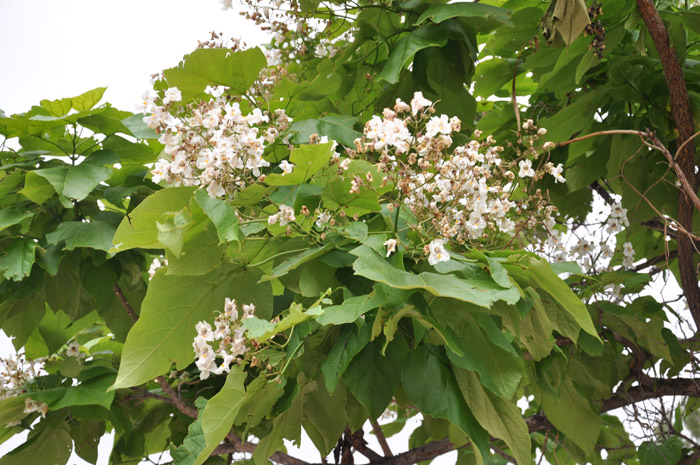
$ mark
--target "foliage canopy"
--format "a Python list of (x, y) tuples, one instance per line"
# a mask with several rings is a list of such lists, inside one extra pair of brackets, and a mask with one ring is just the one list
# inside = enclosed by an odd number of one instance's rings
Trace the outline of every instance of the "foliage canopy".
[[(29, 429), (28, 441), (1, 459), (0, 463), (67, 463), (71, 451), (93, 463), (99, 439), (109, 429), (115, 432), (111, 464), (129, 463), (168, 449), (175, 464), (245, 462), (307, 464), (286, 454), (283, 440), (299, 442), (302, 427), (322, 456), (339, 463), (353, 463), (352, 454), (377, 464), (418, 463), (457, 449), (459, 464), (529, 463), (542, 455), (551, 463), (692, 464), (700, 459), (696, 374), (700, 301), (697, 274), (697, 172), (693, 139), (700, 124), (700, 8), (676, 1), (620, 0), (588, 4), (582, 0), (484, 0), (474, 3), (303, 0), (289, 4), (247, 2), (248, 17), (275, 34), (265, 50), (215, 36), (162, 74), (144, 97), (144, 115), (100, 105), (104, 87), (58, 101), (43, 100), (24, 114), (0, 116), (0, 307), (1, 326), (24, 355), (3, 362), (0, 398), (0, 442)], [(408, 451), (391, 451), (385, 441), (419, 413), (422, 424), (411, 434)], [(683, 296), (650, 296), (666, 283), (680, 283)], [(382, 451), (369, 449), (362, 428), (369, 419)]]

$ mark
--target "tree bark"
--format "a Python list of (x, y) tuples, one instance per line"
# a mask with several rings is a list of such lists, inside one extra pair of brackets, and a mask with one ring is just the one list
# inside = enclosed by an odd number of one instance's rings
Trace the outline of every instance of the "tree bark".
[[(687, 90), (682, 70), (670, 41), (669, 35), (652, 0), (636, 0), (638, 9), (659, 53), (661, 62), (669, 91), (672, 118), (679, 132), (677, 146), (683, 149), (678, 153), (676, 161), (691, 184), (693, 192), (697, 192), (695, 169), (695, 150), (693, 138), (694, 124)], [(696, 330), (700, 330), (700, 289), (698, 285), (698, 278), (694, 263), (695, 248), (691, 239), (685, 235), (679, 235), (677, 239), (678, 259), (681, 281), (685, 298), (696, 326)], [(679, 200), (678, 223), (687, 230), (692, 232), (693, 204), (686, 194), (681, 193)]]

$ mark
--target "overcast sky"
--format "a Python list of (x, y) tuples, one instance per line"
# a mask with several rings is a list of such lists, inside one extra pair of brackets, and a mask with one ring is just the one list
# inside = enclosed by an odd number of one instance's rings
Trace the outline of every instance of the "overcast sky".
[[(55, 99), (75, 96), (96, 87), (108, 86), (104, 99), (120, 109), (133, 111), (143, 92), (150, 87), (150, 75), (176, 65), (183, 56), (196, 48), (198, 41), (208, 39), (210, 31), (222, 32), (226, 38), (235, 37), (243, 38), (250, 46), (265, 43), (268, 37), (233, 10), (223, 11), (218, 0), (121, 0), (117, 2), (98, 0), (0, 0), (0, 86), (0, 108), (7, 114), (22, 113), (43, 99)], [(320, 458), (307, 439), (301, 451), (289, 452), (308, 460), (319, 462)], [(101, 441), (98, 465), (107, 464), (112, 439), (108, 435)], [(408, 434), (394, 436), (390, 442), (395, 451), (407, 450)], [(0, 330), (0, 357), (12, 353), (11, 344)], [(16, 438), (0, 445), (0, 456), (18, 446), (23, 439)], [(86, 463), (73, 455), (68, 465), (81, 465)], [(454, 463), (454, 452), (450, 458), (439, 463)], [(372, 447), (373, 437), (368, 435)]]

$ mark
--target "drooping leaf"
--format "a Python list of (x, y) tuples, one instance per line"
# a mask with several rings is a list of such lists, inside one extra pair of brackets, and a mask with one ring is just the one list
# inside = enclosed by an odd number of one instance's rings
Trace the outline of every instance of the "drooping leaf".
[(410, 400), (423, 412), (434, 417), (444, 419), (451, 422), (469, 436), (484, 457), (489, 456), (489, 436), (474, 417), (461, 392), (453, 373), (442, 361), (423, 345), (409, 353), (402, 370), (402, 386)]
[(204, 191), (198, 190), (195, 194), (195, 198), (197, 203), (212, 222), (216, 228), (220, 244), (224, 244), (231, 241), (237, 241), (241, 240), (241, 233), (238, 226), (238, 219), (233, 208), (225, 201), (218, 199), (209, 197)]
[(419, 25), (428, 20), (434, 23), (440, 23), (451, 18), (476, 18), (472, 24), (477, 24), (482, 28), (486, 28), (492, 25), (500, 25), (513, 26), (510, 16), (510, 12), (502, 8), (484, 4), (476, 3), (459, 2), (454, 3), (435, 5), (430, 7), (415, 21), (415, 25)]
[(67, 463), (71, 454), (73, 442), (67, 427), (63, 424), (62, 426), (55, 428), (48, 428), (35, 435), (15, 449), (10, 452), (0, 459), (0, 465), (54, 464), (55, 465), (63, 465)]
[(241, 366), (234, 366), (228, 375), (225, 383), (221, 390), (208, 401), (201, 416), (202, 429), (206, 442), (206, 446), (198, 455), (195, 465), (200, 465), (208, 459), (211, 453), (221, 442), (229, 432), (239, 411), (242, 406), (246, 396), (244, 384), (247, 375)]
[(10, 241), (5, 247), (3, 252), (0, 256), (0, 270), (2, 270), (4, 278), (9, 280), (20, 281), (30, 274), (32, 267), (35, 262), (37, 244), (31, 238), (17, 238)]
[(57, 244), (64, 240), (66, 250), (72, 250), (78, 247), (92, 248), (98, 250), (109, 251), (112, 247), (113, 239), (116, 229), (113, 225), (104, 221), (96, 221), (86, 222), (76, 221), (70, 222), (62, 222), (55, 231), (46, 235), (47, 242), (50, 244)]
[(520, 409), (515, 405), (502, 397), (497, 396), (485, 390), (475, 373), (467, 370), (459, 369), (454, 369), (455, 377), (463, 395), (473, 414), (483, 428), (487, 430), (489, 434), (505, 441), (519, 465), (525, 465), (531, 463), (531, 442), (528, 427), (523, 418)]
[(112, 166), (119, 161), (119, 157), (113, 152), (105, 150), (91, 153), (86, 159), (76, 166), (68, 166), (70, 165), (35, 170), (34, 173), (46, 179), (54, 188), (59, 195), (78, 201), (85, 199), (92, 191), (96, 187), (102, 182), (107, 180), (111, 175), (113, 170)]
[(447, 36), (442, 28), (434, 24), (428, 24), (412, 31), (403, 37), (395, 44), (383, 69), (379, 75), (381, 79), (393, 84), (398, 81), (399, 75), (403, 68), (413, 57), (417, 52), (423, 49), (434, 46), (441, 47), (447, 43)]
[(467, 278), (460, 278), (454, 275), (425, 272), (418, 274), (406, 272), (394, 267), (380, 255), (367, 246), (363, 245), (350, 252), (358, 258), (352, 266), (356, 273), (369, 279), (380, 282), (399, 289), (424, 289), (437, 296), (453, 298), (488, 308), (496, 301), (503, 300), (509, 303), (515, 303), (521, 298), (516, 288), (504, 289), (492, 281), (491, 283), (480, 279), (476, 282), (472, 282)]

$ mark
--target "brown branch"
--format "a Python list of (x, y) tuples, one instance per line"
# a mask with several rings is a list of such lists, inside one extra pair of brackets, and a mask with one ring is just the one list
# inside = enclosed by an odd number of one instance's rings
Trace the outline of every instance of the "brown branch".
[(386, 458), (381, 456), (367, 446), (367, 444), (363, 437), (364, 431), (361, 429), (354, 433), (352, 433), (347, 425), (345, 431), (345, 436), (347, 440), (352, 446), (356, 450), (370, 460), (371, 463), (385, 463)]
[[(678, 141), (680, 153), (677, 154), (676, 160), (680, 170), (690, 185), (691, 192), (695, 193), (695, 156), (694, 137), (695, 127), (684, 77), (681, 67), (671, 43), (668, 33), (652, 0), (636, 0), (638, 9), (658, 51), (668, 88), (671, 108), (671, 116), (679, 133)], [(696, 326), (696, 330), (700, 330), (700, 290), (697, 273), (694, 264), (694, 250), (692, 241), (687, 236), (678, 236), (678, 261), (684, 295)], [(678, 221), (683, 228), (692, 231), (693, 215), (693, 202), (685, 195), (681, 195), (679, 199)]]
[(647, 133), (637, 130), (627, 130), (621, 129), (619, 130), (608, 130), (600, 131), (592, 133), (562, 142), (556, 144), (557, 147), (561, 147), (585, 140), (590, 138), (602, 136), (607, 135), (637, 135), (643, 138), (643, 137), (647, 136)]
[(184, 414), (192, 418), (198, 418), (198, 412), (196, 408), (188, 405), (184, 402), (176, 392), (172, 389), (168, 383), (162, 376), (155, 377), (155, 379), (169, 398), (171, 399), (173, 405), (174, 405)]
[(121, 304), (134, 322), (138, 320), (138, 316), (128, 301), (120, 288), (116, 282), (113, 288), (113, 292), (115, 293)]
[(589, 186), (591, 190), (596, 192), (607, 204), (612, 206), (615, 202), (609, 192), (602, 186), (597, 181), (593, 181)]
[(393, 456), (393, 455), (385, 437), (383, 431), (377, 421), (373, 419), (369, 419), (374, 433), (380, 445), (385, 456)]
[(650, 399), (668, 396), (700, 397), (700, 380), (683, 378), (665, 379), (661, 379), (649, 378), (641, 384), (632, 387), (603, 401), (600, 412), (605, 412)]
[(700, 461), (700, 448), (696, 448), (692, 453), (682, 458), (677, 464), (678, 465), (696, 465), (698, 461), (699, 459)]

